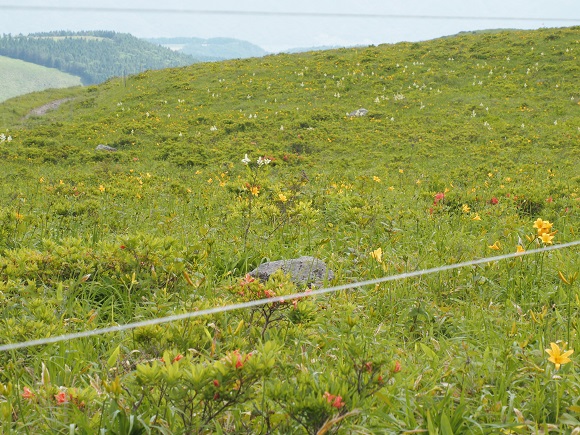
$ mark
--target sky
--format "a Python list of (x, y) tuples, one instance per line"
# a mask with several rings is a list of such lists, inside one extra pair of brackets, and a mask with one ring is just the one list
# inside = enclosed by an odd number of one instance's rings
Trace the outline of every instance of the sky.
[[(212, 2), (165, 0), (0, 0), (0, 34), (23, 34), (59, 30), (112, 30), (144, 38), (163, 37), (196, 37), (200, 38), (229, 37), (245, 40), (255, 44), (272, 53), (300, 47), (372, 45), (405, 41), (414, 42), (455, 34), (462, 31), (505, 28), (532, 29), (544, 27), (564, 27), (580, 25), (580, 0), (305, 0), (216, 0)], [(63, 8), (58, 10), (48, 10), (48, 8)]]

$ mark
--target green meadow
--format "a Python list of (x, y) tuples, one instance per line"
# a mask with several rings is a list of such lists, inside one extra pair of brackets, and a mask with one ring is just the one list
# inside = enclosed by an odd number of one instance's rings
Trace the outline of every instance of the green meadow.
[[(551, 251), (526, 252), (578, 241), (580, 229), (580, 27), (466, 34), (431, 41), (272, 56), (146, 72), (94, 86), (26, 95), (0, 104), (0, 323), (0, 345), (81, 332), (305, 291), (281, 273), (262, 283), (245, 275), (263, 262), (310, 255), (324, 260), (335, 276), (326, 286), (353, 284), (351, 289), (117, 332), (0, 352), (0, 420), (3, 433), (122, 434), (353, 434), (389, 433), (464, 434), (577, 434), (580, 430), (580, 378), (578, 360), (580, 317), (578, 245)], [(516, 252), (518, 257), (360, 287), (357, 282)], [(25, 117), (33, 108), (65, 97), (72, 99), (42, 116)], [(96, 151), (100, 143), (116, 148), (115, 152)], [(365, 116), (348, 116), (360, 107), (368, 110)]]
[(2, 85), (0, 88), (0, 102), (6, 101), (10, 98), (27, 93), (45, 90), (48, 88), (62, 88), (82, 85), (80, 79), (81, 78), (64, 73), (52, 68), (47, 68), (34, 64), (2, 56), (0, 56), (0, 75), (2, 78)]

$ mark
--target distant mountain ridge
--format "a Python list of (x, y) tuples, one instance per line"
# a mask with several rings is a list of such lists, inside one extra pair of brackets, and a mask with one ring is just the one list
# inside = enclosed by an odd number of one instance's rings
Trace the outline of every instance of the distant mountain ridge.
[(147, 70), (189, 65), (196, 62), (195, 58), (183, 53), (179, 53), (130, 35), (111, 31), (85, 31), (81, 32), (57, 31), (56, 32), (38, 33), (27, 35), (3, 35), (0, 39), (0, 55), (56, 69), (80, 77), (84, 85), (100, 83), (112, 77), (134, 74)]
[(201, 61), (216, 61), (240, 58), (260, 57), (269, 54), (264, 49), (254, 44), (247, 41), (231, 38), (219, 37), (206, 39), (193, 37), (174, 37), (172, 38), (146, 38), (145, 40), (151, 43), (160, 45), (175, 51), (189, 55)]

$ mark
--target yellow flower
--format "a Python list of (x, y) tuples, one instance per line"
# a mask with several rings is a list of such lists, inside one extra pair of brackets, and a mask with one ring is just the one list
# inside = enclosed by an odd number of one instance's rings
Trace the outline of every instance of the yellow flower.
[(395, 190), (394, 186), (390, 186), (388, 189), (391, 191)]
[(497, 240), (493, 245), (489, 245), (488, 248), (495, 250), (499, 250), (501, 249), (500, 244), (499, 240), (498, 242)]
[(542, 233), (540, 236), (541, 241), (545, 244), (552, 244), (552, 240), (554, 237), (553, 233)]
[(287, 197), (282, 193), (279, 193), (278, 197), (281, 202), (283, 202), (283, 203), (287, 201)]
[(373, 176), (373, 180), (378, 183), (382, 182), (381, 181), (381, 179), (377, 176)]
[(472, 217), (472, 220), (476, 221), (480, 221), (481, 219), (481, 217), (476, 213), (474, 217)]
[(462, 209), (463, 213), (469, 213), (471, 209), (470, 208), (467, 204), (463, 204)]
[(553, 225), (553, 224), (546, 220), (547, 221), (545, 221), (540, 218), (538, 218), (534, 223), (533, 227), (537, 229), (538, 236), (540, 236), (545, 233), (549, 233)]
[(375, 259), (378, 263), (381, 263), (382, 261), (382, 248), (380, 247), (370, 253), (371, 257)]
[(567, 363), (571, 361), (569, 357), (574, 351), (572, 349), (562, 353), (560, 347), (556, 343), (550, 342), (551, 349), (546, 349), (546, 351), (550, 356), (549, 361), (555, 364), (556, 371), (560, 368), (560, 366)]
[(517, 245), (516, 252), (518, 253), (525, 252), (525, 249), (521, 246), (523, 245)]
[(538, 218), (534, 223), (533, 228), (537, 228), (539, 231), (543, 226), (543, 220), (540, 218)]
[(258, 196), (259, 192), (259, 187), (257, 186), (252, 186), (250, 189), (251, 194), (254, 196)]
[(105, 191), (105, 187), (102, 185), (100, 185), (99, 188), (100, 191), (103, 192)]

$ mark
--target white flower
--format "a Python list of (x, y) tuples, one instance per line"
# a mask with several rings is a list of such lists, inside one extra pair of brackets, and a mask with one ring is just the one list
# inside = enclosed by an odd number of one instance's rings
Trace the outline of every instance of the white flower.
[(4, 142), (6, 140), (6, 136), (2, 133), (1, 135), (0, 133), (0, 142)]
[(6, 140), (9, 142), (13, 141), (12, 140), (12, 137), (10, 136), (8, 136)]
[(284, 126), (282, 124), (280, 127), (280, 130), (284, 130)]
[(248, 157), (248, 156), (246, 153), (244, 159), (242, 159), (242, 163), (246, 165), (250, 163), (251, 161)]
[(260, 156), (257, 161), (258, 166), (267, 165), (271, 162), (271, 160), (265, 157), (262, 157)]
[(217, 131), (217, 126), (214, 125), (210, 127), (210, 131)]

